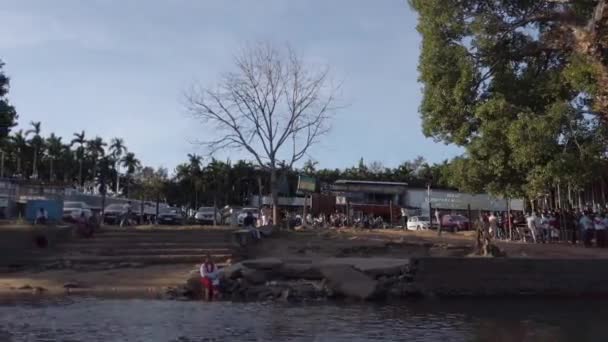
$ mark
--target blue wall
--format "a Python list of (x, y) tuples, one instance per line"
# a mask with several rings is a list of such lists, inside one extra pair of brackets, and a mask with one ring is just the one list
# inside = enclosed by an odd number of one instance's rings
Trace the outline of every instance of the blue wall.
[(63, 213), (63, 201), (53, 200), (29, 200), (26, 205), (26, 210), (25, 212), (26, 220), (31, 221), (35, 220), (40, 208), (44, 208), (46, 210), (49, 220), (56, 221), (61, 220)]

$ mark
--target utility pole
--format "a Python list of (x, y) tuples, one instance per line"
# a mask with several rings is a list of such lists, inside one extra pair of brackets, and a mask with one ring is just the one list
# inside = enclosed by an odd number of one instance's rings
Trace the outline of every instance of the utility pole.
[(4, 150), (0, 150), (1, 155), (0, 160), (0, 178), (4, 178), (5, 159), (5, 154)]

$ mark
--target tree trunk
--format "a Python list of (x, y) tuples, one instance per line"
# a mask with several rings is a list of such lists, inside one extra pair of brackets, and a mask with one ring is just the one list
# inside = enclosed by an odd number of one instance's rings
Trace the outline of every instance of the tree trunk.
[(116, 195), (118, 195), (119, 191), (119, 182), (120, 178), (119, 167), (120, 166), (118, 162), (117, 162), (115, 167), (117, 175), (116, 176)]
[(32, 172), (33, 170), (32, 177), (32, 178), (37, 179), (37, 148), (34, 149), (33, 163)]
[(274, 166), (271, 170), (271, 193), (272, 213), (273, 223), (274, 225), (278, 225), (278, 199), (277, 178), (277, 172)]
[(82, 164), (83, 162), (81, 157), (79, 160), (79, 172), (78, 179), (79, 187), (83, 188), (82, 187), (83, 185), (82, 172)]

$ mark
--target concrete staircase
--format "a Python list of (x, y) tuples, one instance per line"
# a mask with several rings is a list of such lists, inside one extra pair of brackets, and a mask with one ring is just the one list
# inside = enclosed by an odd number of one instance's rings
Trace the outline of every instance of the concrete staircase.
[(72, 267), (76, 265), (110, 265), (114, 267), (131, 267), (155, 264), (170, 264), (197, 263), (202, 261), (207, 253), (211, 254), (215, 261), (220, 264), (224, 263), (235, 255), (236, 249), (232, 242), (232, 231), (227, 229), (213, 229), (209, 228), (191, 229), (182, 229), (178, 227), (174, 229), (129, 229), (105, 228), (91, 239), (75, 238), (57, 246), (57, 253), (50, 257), (46, 257), (39, 261), (44, 264), (59, 263)]

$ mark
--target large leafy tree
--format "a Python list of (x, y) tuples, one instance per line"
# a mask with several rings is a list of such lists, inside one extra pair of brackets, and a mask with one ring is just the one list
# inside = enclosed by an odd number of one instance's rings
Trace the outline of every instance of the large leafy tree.
[(508, 196), (539, 196), (557, 183), (562, 182), (578, 187), (586, 179), (574, 175), (591, 175), (602, 162), (605, 151), (606, 131), (605, 121), (608, 117), (608, 103), (604, 85), (607, 80), (605, 50), (605, 1), (589, 0), (571, 1), (563, 0), (508, 0), (498, 1), (476, 0), (410, 0), (410, 4), (419, 14), (418, 28), (423, 38), (419, 67), (420, 79), (424, 86), (424, 97), (420, 108), (424, 133), (438, 140), (464, 146), (467, 152), (450, 165), (449, 177), (452, 184), (469, 191), (487, 191)]
[(7, 95), (9, 91), (10, 81), (8, 77), (4, 73), (2, 69), (4, 64), (0, 59), (0, 141), (4, 143), (10, 131), (10, 129), (16, 125), (17, 113), (14, 107), (10, 104), (8, 100)]

